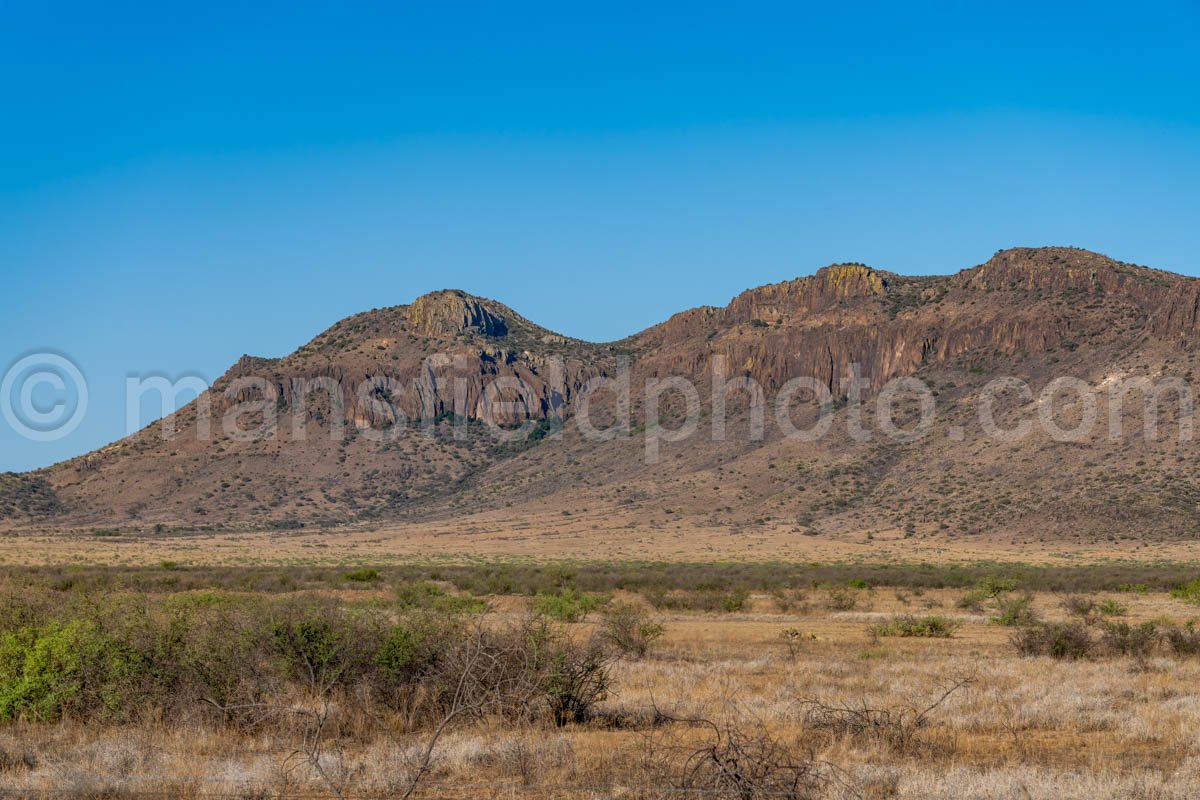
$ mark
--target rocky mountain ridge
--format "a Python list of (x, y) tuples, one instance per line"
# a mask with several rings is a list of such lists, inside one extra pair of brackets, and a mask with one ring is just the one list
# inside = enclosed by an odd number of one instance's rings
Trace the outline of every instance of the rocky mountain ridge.
[[(732, 495), (747, 508), (702, 502), (703, 490), (728, 499), (713, 470), (731, 457), (747, 470), (747, 485), (775, 485), (781, 458), (816, 487), (807, 497), (792, 485), (770, 503), (767, 518), (815, 532), (895, 525), (974, 533), (1027, 531), (1029, 514), (1001, 508), (981, 518), (979, 506), (931, 500), (947, 469), (981, 485), (1038, 486), (1046, 460), (1061, 461), (1060, 444), (1032, 438), (1000, 476), (988, 452), (928, 439), (901, 447), (849, 443), (836, 437), (802, 446), (776, 439), (681, 443), (668, 466), (637, 464), (637, 433), (678, 413), (669, 403), (651, 420), (641, 391), (632, 392), (630, 434), (596, 443), (570, 433), (576, 403), (594, 381), (616, 378), (625, 367), (635, 388), (654, 378), (687, 377), (708, 401), (717, 364), (726, 377), (751, 379), (770, 393), (799, 376), (817, 379), (834, 398), (843, 398), (847, 382), (860, 375), (869, 395), (897, 377), (918, 376), (935, 386), (947, 419), (963, 418), (983, 376), (1008, 373), (1037, 387), (1063, 373), (1099, 384), (1112, 374), (1191, 374), (1200, 328), (1200, 281), (1072, 248), (1016, 248), (952, 275), (905, 277), (853, 263), (825, 266), (811, 276), (746, 290), (725, 306), (691, 309), (616, 343), (589, 343), (544, 329), (502, 304), (453, 289), (346, 318), (281, 360), (242, 357), (202, 399), (174, 415), (177, 436), (166, 441), (157, 424), (105, 449), (37, 473), (38, 501), (6, 504), (8, 524), (233, 525), (317, 524), (462, 513), (462, 508), (523, 507), (590, 497), (624, 511), (663, 506), (689, 506), (709, 522), (746, 525), (764, 505), (749, 488)], [(1169, 501), (1163, 497), (1163, 476), (1181, 473), (1192, 458), (1184, 446), (1165, 446), (1133, 484), (1152, 487), (1135, 519), (1154, 518), (1154, 535), (1189, 535), (1196, 523), (1183, 500), (1199, 488), (1172, 478)], [(205, 402), (219, 415), (257, 400), (262, 417), (277, 411), (269, 436), (251, 442), (197, 435)], [(1061, 526), (1075, 513), (1082, 529), (1098, 532), (1108, 502), (1082, 486), (1056, 493)], [(1088, 442), (1089, 462), (1130, 458), (1128, 449), (1144, 442)], [(519, 442), (499, 442), (486, 423), (507, 429), (524, 423), (532, 433)], [(917, 486), (896, 487), (901, 469), (916, 477)], [(945, 462), (939, 477), (928, 474), (935, 454)], [(861, 473), (849, 495), (840, 478)], [(747, 412), (734, 392), (733, 414)]]

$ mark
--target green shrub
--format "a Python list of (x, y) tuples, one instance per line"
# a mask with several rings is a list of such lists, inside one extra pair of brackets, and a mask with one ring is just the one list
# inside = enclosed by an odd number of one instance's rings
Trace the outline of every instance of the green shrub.
[(976, 583), (976, 589), (984, 594), (987, 598), (995, 598), (1007, 593), (1015, 590), (1019, 583), (1016, 579), (989, 575), (982, 578)]
[(536, 613), (564, 622), (580, 622), (591, 612), (604, 605), (607, 599), (600, 595), (578, 592), (570, 588), (565, 588), (553, 593), (542, 592), (534, 596), (532, 603), (533, 608)]
[(1151, 653), (1159, 639), (1159, 634), (1155, 622), (1148, 622), (1133, 626), (1125, 622), (1104, 622), (1100, 645), (1107, 654), (1145, 657)]
[(348, 685), (364, 673), (383, 634), (378, 619), (360, 615), (330, 604), (305, 602), (285, 604), (274, 610), (274, 620), (270, 630), (271, 643), (275, 652), (282, 661), (289, 676), (307, 687), (311, 691), (322, 693), (335, 686)]
[(1097, 604), (1097, 611), (1103, 616), (1125, 616), (1128, 612), (1128, 606), (1112, 599), (1104, 599)]
[(729, 591), (724, 594), (721, 600), (721, 606), (722, 610), (728, 613), (732, 613), (741, 611), (745, 609), (749, 598), (749, 594), (748, 590), (739, 587)]
[(1028, 594), (1013, 598), (999, 597), (996, 602), (998, 614), (990, 619), (990, 623), (1007, 626), (1024, 626), (1034, 624), (1038, 618), (1036, 611), (1032, 606), (1033, 597)]
[(397, 601), (402, 608), (409, 608), (424, 609), (431, 608), (436, 599), (445, 596), (445, 592), (440, 586), (429, 582), (418, 581), (399, 584), (396, 588)]
[(611, 658), (598, 644), (576, 645), (567, 640), (557, 642), (549, 660), (549, 667), (540, 687), (549, 704), (551, 714), (557, 726), (588, 721), (596, 703), (605, 699), (609, 688)]
[(392, 684), (409, 684), (430, 672), (437, 663), (443, 649), (459, 632), (439, 624), (432, 618), (423, 617), (410, 619), (387, 630), (382, 639), (374, 659), (386, 682)]
[(837, 611), (850, 611), (857, 607), (858, 603), (858, 596), (856, 592), (849, 587), (839, 586), (831, 586), (826, 590), (825, 607), (830, 610)]
[(1171, 597), (1182, 601), (1196, 604), (1200, 604), (1200, 578), (1194, 580), (1176, 585), (1171, 591)]
[(488, 603), (481, 598), (473, 597), (469, 595), (448, 593), (436, 584), (424, 582), (402, 584), (396, 588), (397, 598), (402, 609), (419, 609), (436, 611), (449, 614), (483, 614), (488, 608)]
[(22, 716), (38, 720), (55, 720), (65, 713), (90, 714), (114, 716), (130, 711), (125, 701), (126, 695), (145, 668), (137, 653), (103, 632), (92, 621), (75, 620), (63, 623), (54, 622), (40, 629), (5, 634), (0, 640), (0, 716), (7, 719)]
[(356, 570), (349, 571), (343, 574), (343, 579), (348, 581), (365, 583), (370, 582), (376, 582), (381, 581), (382, 577), (378, 570), (374, 569), (365, 568)]
[(983, 611), (985, 602), (989, 599), (989, 594), (977, 588), (969, 591), (961, 597), (955, 602), (955, 606), (960, 609), (981, 612)]
[(937, 615), (919, 617), (911, 615), (894, 616), (891, 620), (870, 627), (869, 632), (875, 636), (915, 637), (932, 638), (951, 638), (961, 625), (961, 621)]

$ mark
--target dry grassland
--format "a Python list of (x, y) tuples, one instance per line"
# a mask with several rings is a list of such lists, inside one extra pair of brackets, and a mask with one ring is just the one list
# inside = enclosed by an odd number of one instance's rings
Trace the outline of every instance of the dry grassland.
[[(1049, 798), (1067, 800), (1195, 798), (1200, 790), (1200, 659), (1155, 654), (1147, 657), (1112, 656), (1070, 661), (1018, 656), (1009, 641), (1014, 629), (989, 622), (989, 612), (958, 609), (962, 590), (855, 589), (855, 609), (831, 610), (828, 590), (808, 589), (786, 613), (766, 594), (756, 595), (738, 612), (655, 612), (665, 632), (644, 658), (624, 657), (612, 665), (611, 686), (590, 721), (576, 724), (513, 726), (482, 720), (449, 727), (433, 749), (430, 767), (411, 796), (429, 798), (906, 798)], [(379, 719), (368, 719), (343, 695), (332, 712), (343, 734), (324, 744), (317, 763), (296, 757), (305, 736), (284, 726), (250, 733), (163, 717), (114, 726), (68, 719), (49, 723), (13, 722), (0, 726), (0, 785), (15, 796), (126, 797), (397, 797), (409, 789), (432, 731), (397, 732)], [(1198, 610), (1163, 593), (1106, 595), (1127, 607), (1124, 621), (1182, 624)], [(950, 638), (874, 637), (868, 628), (897, 614), (942, 615), (962, 624)], [(501, 625), (526, 615), (527, 598), (492, 597), (488, 624)], [(1046, 619), (1064, 618), (1061, 596), (1039, 592), (1033, 604)], [(566, 625), (574, 638), (586, 638), (599, 620)]]

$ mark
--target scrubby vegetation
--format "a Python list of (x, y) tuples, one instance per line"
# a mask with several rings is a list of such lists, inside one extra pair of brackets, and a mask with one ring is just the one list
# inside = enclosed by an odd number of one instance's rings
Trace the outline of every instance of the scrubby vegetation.
[(469, 614), (384, 604), (345, 605), (317, 597), (268, 599), (207, 592), (153, 600), (145, 598), (7, 605), (0, 641), (0, 717), (45, 720), (64, 718), (133, 721), (164, 712), (177, 719), (216, 714), (229, 723), (247, 723), (302, 699), (351, 695), (409, 719), (436, 719), (451, 711), (465, 680), (479, 697), (477, 712), (533, 718), (547, 713), (560, 723), (584, 718), (603, 690), (610, 653), (601, 639), (578, 644), (539, 615), (506, 627), (483, 626)]
[[(481, 563), (456, 572), (442, 566), (305, 568), (221, 572), (176, 563), (145, 570), (60, 569), (0, 572), (0, 785), (55, 787), (54, 797), (442, 797), (570, 798), (617, 796), (649, 800), (687, 795), (721, 798), (959, 797), (967, 780), (985, 796), (1006, 796), (1022, 784), (1036, 797), (1091, 770), (1108, 770), (1067, 797), (1136, 797), (1144, 769), (1160, 798), (1187, 798), (1196, 777), (1183, 766), (1200, 755), (1187, 733), (1200, 719), (1187, 697), (1200, 674), (1200, 638), (1189, 602), (1167, 591), (1122, 594), (1120, 603), (1092, 593), (1052, 594), (986, 575), (949, 588), (899, 587), (853, 578), (750, 587), (771, 570), (714, 569), (706, 585), (686, 588), (671, 580), (618, 588), (629, 576), (570, 565), (520, 565), (516, 572)], [(507, 582), (507, 592), (473, 593), (460, 583)], [(981, 613), (954, 611), (966, 593), (980, 597)], [(1016, 622), (1010, 629), (991, 621), (1007, 614)], [(1038, 731), (1036, 746), (1024, 747), (1029, 729)], [(1111, 759), (1097, 769), (1089, 750)]]
[(1200, 637), (1191, 624), (1180, 626), (1151, 621), (1134, 624), (1124, 622), (1103, 621), (1093, 625), (1083, 621), (1039, 622), (1024, 627), (1012, 635), (1011, 642), (1018, 652), (1027, 656), (1049, 656), (1056, 659), (1072, 660), (1086, 658), (1119, 657), (1124, 656), (1142, 658), (1157, 654), (1165, 656), (1194, 656), (1200, 653)]
[(0, 474), (0, 520), (50, 516), (62, 510), (62, 503), (48, 480), (42, 476), (7, 472)]
[[(1073, 593), (1174, 591), (1181, 600), (1200, 595), (1200, 589), (1188, 589), (1188, 585), (1200, 585), (1200, 565), (1115, 563), (1062, 567), (1003, 564), (807, 564), (801, 563), (533, 562), (501, 560), (476, 562), (362, 566), (353, 570), (316, 566), (240, 567), (193, 566), (173, 560), (173, 568), (65, 565), (15, 568), (0, 565), (0, 582), (60, 590), (73, 587), (95, 591), (173, 592), (194, 589), (219, 589), (273, 593), (333, 587), (371, 589), (376, 582), (394, 585), (427, 581), (478, 596), (492, 595), (554, 593), (568, 586), (579, 592), (602, 594), (623, 591), (664, 598), (676, 593), (709, 592), (718, 606), (751, 592), (784, 593), (838, 586), (861, 592), (868, 588), (959, 589), (967, 591), (959, 605), (966, 609), (1015, 591)], [(347, 578), (358, 573), (365, 577), (377, 572), (380, 580)], [(120, 538), (120, 530), (107, 530), (105, 534)]]
[(935, 615), (927, 616), (900, 615), (892, 618), (886, 622), (879, 623), (870, 627), (868, 632), (877, 637), (890, 637), (950, 638), (961, 626), (962, 622), (948, 617)]

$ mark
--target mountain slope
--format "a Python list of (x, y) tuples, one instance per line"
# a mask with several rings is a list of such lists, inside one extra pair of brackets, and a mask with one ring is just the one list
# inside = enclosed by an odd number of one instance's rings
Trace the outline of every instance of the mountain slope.
[[(527, 514), (588, 512), (647, 526), (692, 522), (736, 531), (768, 524), (789, 524), (799, 536), (879, 531), (915, 536), (997, 535), (1011, 540), (1192, 537), (1200, 533), (1194, 447), (1176, 435), (1146, 437), (1139, 395), (1117, 416), (1129, 424), (1116, 436), (1101, 427), (1077, 441), (1062, 441), (1039, 427), (1016, 441), (997, 441), (980, 430), (980, 393), (999, 376), (1018, 377), (1036, 394), (1057, 377), (1079, 378), (1099, 390), (1136, 376), (1192, 378), (1200, 332), (1200, 281), (1066, 247), (1004, 250), (985, 263), (950, 276), (904, 277), (853, 264), (827, 266), (810, 277), (747, 290), (723, 308), (694, 308), (620, 342), (594, 345), (545, 330), (498, 303), (451, 290), (347, 318), (282, 360), (242, 358), (206, 395), (171, 418), (177, 435), (166, 440), (159, 425), (88, 455), (21, 479), (52, 488), (52, 501), (0, 506), (11, 524), (291, 526), (388, 519), (439, 519), (491, 509)], [(919, 377), (936, 392), (937, 417), (924, 437), (855, 436), (855, 420), (875, 414), (872, 399), (896, 377)], [(835, 399), (828, 434), (812, 442), (784, 435), (773, 401), (789, 380), (805, 376)], [(583, 435), (575, 423), (589, 382), (619, 377), (629, 369), (630, 431), (598, 441)], [(648, 464), (646, 440), (681, 424), (686, 416), (679, 392), (663, 392), (658, 408), (644, 389), (648, 381), (684, 377), (694, 383), (704, 413), (686, 442), (661, 441), (659, 458)], [(727, 393), (728, 436), (712, 435), (713, 371), (723, 378), (752, 378), (768, 398), (763, 434), (754, 435), (747, 392)], [(996, 419), (1005, 428), (1037, 415), (1038, 403), (1007, 394), (996, 405)], [(803, 428), (818, 423), (819, 411), (803, 392), (788, 406), (790, 422)], [(620, 409), (611, 392), (595, 395), (589, 406), (597, 428), (605, 428)], [(1067, 428), (1089, 410), (1068, 392), (1053, 418)], [(236, 420), (243, 430), (264, 423), (268, 436), (228, 436), (226, 415), (258, 403)], [(919, 398), (904, 395), (894, 404), (900, 426), (912, 429)], [(1166, 431), (1184, 408), (1167, 396), (1159, 422)], [(515, 441), (500, 441), (496, 433), (527, 421), (530, 431)], [(861, 376), (861, 407), (846, 388), (855, 375)], [(1108, 420), (1104, 397), (1095, 413)]]

